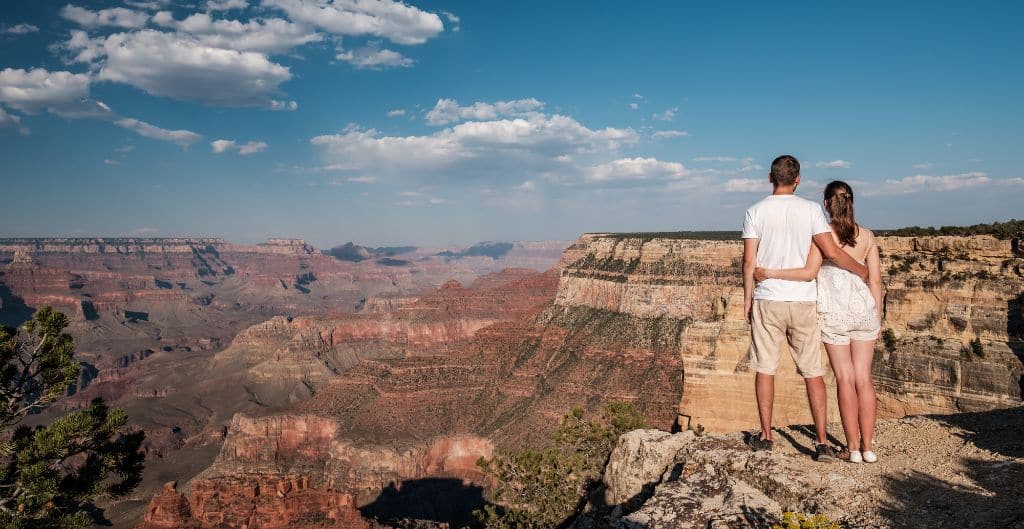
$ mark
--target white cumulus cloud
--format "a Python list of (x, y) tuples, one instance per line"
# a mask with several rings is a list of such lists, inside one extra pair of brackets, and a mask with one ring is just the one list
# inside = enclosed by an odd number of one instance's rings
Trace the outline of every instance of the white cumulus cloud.
[(432, 125), (439, 126), (466, 120), (492, 120), (504, 116), (527, 116), (540, 110), (544, 107), (544, 103), (534, 98), (507, 101), (499, 101), (494, 103), (476, 102), (468, 106), (461, 106), (455, 99), (439, 99), (433, 108), (426, 115), (427, 122)]
[(406, 113), (405, 109), (395, 109), (391, 110), (386, 113), (387, 117), (397, 117), (404, 116)]
[(447, 178), (515, 178), (521, 182), (522, 176), (546, 175), (555, 169), (569, 165), (570, 155), (580, 153), (591, 155), (615, 151), (620, 145), (636, 143), (639, 136), (631, 129), (608, 128), (593, 130), (566, 116), (535, 114), (524, 118), (464, 122), (429, 135), (415, 136), (384, 136), (375, 130), (350, 127), (341, 133), (314, 137), (310, 142), (320, 150), (327, 163), (335, 170), (351, 170), (366, 174), (388, 176), (429, 175)]
[(598, 165), (592, 168), (587, 176), (588, 180), (594, 182), (633, 180), (676, 180), (689, 176), (689, 172), (681, 163), (661, 161), (654, 158), (645, 158), (638, 157), (618, 159)]
[(272, 95), (278, 94), (280, 84), (293, 78), (288, 68), (271, 61), (263, 53), (211, 47), (191, 36), (147, 29), (129, 33), (117, 33), (101, 39), (83, 39), (75, 34), (66, 44), (67, 49), (80, 52), (76, 60), (87, 62), (103, 58), (99, 63), (98, 80), (118, 82), (133, 86), (153, 95), (223, 106), (263, 106), (276, 109)]
[(149, 14), (120, 7), (93, 11), (89, 9), (67, 4), (60, 11), (60, 16), (74, 22), (83, 27), (92, 28), (107, 26), (127, 29), (144, 27), (149, 18)]
[(246, 143), (240, 144), (233, 140), (219, 139), (211, 142), (212, 152), (218, 154), (224, 153), (235, 149), (241, 155), (249, 155), (265, 151), (269, 147), (267, 143), (259, 141), (250, 141)]
[(321, 41), (321, 35), (305, 26), (277, 18), (262, 20), (250, 20), (244, 23), (237, 20), (214, 19), (209, 13), (195, 13), (181, 20), (175, 19), (170, 11), (161, 11), (153, 16), (153, 22), (158, 25), (194, 36), (197, 41), (204, 46), (242, 51), (254, 51), (266, 53), (282, 53), (307, 43)]
[(357, 68), (362, 69), (380, 69), (398, 67), (409, 67), (413, 65), (414, 61), (398, 52), (388, 49), (381, 49), (378, 42), (372, 42), (367, 45), (360, 47), (354, 50), (341, 50), (337, 53), (336, 58), (341, 61), (348, 62)]
[(283, 10), (292, 21), (309, 25), (337, 35), (356, 36), (374, 36), (384, 38), (400, 44), (420, 44), (442, 32), (445, 26), (437, 14), (427, 12), (401, 2), (390, 0), (263, 0), (262, 5)]
[(45, 110), (68, 117), (79, 117), (91, 115), (101, 115), (110, 111), (106, 106), (89, 98), (91, 79), (88, 74), (63, 71), (51, 71), (41, 68), (28, 70), (7, 68), (0, 71), (0, 102), (11, 108), (28, 114), (32, 114)]

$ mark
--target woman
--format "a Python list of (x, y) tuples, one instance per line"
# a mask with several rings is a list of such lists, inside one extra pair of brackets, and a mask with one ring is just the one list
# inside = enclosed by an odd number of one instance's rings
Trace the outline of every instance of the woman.
[(876, 415), (876, 396), (871, 376), (874, 347), (879, 334), (883, 308), (879, 251), (872, 232), (856, 224), (854, 217), (853, 190), (843, 181), (833, 181), (826, 186), (824, 193), (824, 206), (830, 217), (830, 227), (836, 243), (852, 257), (868, 267), (869, 277), (867, 285), (858, 277), (829, 262), (822, 262), (821, 252), (812, 244), (805, 268), (778, 270), (757, 268), (754, 279), (761, 280), (770, 278), (800, 281), (817, 280), (817, 307), (823, 340), (837, 381), (839, 409), (847, 440), (849, 461), (875, 463), (877, 458), (872, 446)]

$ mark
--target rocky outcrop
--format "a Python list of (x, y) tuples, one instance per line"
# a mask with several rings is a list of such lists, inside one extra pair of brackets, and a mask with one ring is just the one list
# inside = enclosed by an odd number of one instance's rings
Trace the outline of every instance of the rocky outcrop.
[(673, 462), (676, 453), (696, 437), (694, 432), (689, 430), (675, 434), (658, 430), (636, 430), (622, 435), (613, 450), (605, 467), (602, 481), (604, 485), (603, 497), (605, 504), (631, 510), (635, 508), (637, 503), (650, 495), (650, 489), (659, 483), (663, 474)]
[[(913, 413), (988, 409), (1020, 403), (1024, 333), (1020, 310), (1024, 281), (1021, 276), (1021, 258), (1014, 253), (1013, 242), (979, 235), (975, 237), (880, 237), (885, 285), (885, 327), (891, 330), (891, 340), (879, 342), (875, 372), (881, 408), (886, 417)], [(679, 408), (682, 425), (698, 425), (724, 432), (757, 425), (751, 374), (746, 364), (750, 330), (743, 318), (740, 273), (741, 242), (649, 236), (587, 234), (567, 251), (555, 304), (560, 306), (592, 308), (640, 317), (686, 322), (676, 340), (685, 371), (685, 392)], [(777, 383), (775, 418), (780, 423), (810, 422), (802, 381), (795, 373), (789, 356), (785, 354)]]
[[(592, 506), (575, 527), (615, 527), (626, 529), (768, 528), (781, 520), (784, 511), (822, 515), (844, 527), (947, 529), (967, 527), (1024, 527), (1024, 515), (1019, 508), (1019, 495), (1024, 489), (1024, 451), (1020, 442), (1005, 433), (1024, 427), (1024, 407), (983, 413), (880, 421), (874, 446), (881, 459), (877, 464), (815, 463), (810, 458), (811, 436), (802, 428), (783, 428), (777, 433), (774, 451), (751, 453), (738, 434), (708, 435), (681, 444), (665, 442), (648, 445), (651, 451), (641, 457), (660, 467), (669, 460), (665, 472), (646, 481), (646, 492), (635, 505)], [(636, 489), (636, 475), (606, 471), (604, 479), (607, 489)], [(638, 451), (624, 448), (636, 431), (622, 437), (607, 468), (637, 457)]]

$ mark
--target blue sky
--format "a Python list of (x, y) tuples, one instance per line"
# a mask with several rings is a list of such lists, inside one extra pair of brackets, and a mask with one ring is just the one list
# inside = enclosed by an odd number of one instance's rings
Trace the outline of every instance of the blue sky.
[(128, 0), (121, 2), (8, 2), (0, 16), (0, 175), (6, 199), (0, 211), (0, 236), (212, 235), (247, 243), (274, 236), (303, 237), (323, 247), (351, 240), (367, 244), (440, 244), (495, 240), (570, 239), (585, 231), (738, 229), (744, 208), (768, 192), (767, 167), (777, 154), (792, 153), (804, 162), (802, 194), (816, 199), (823, 184), (840, 177), (855, 185), (859, 221), (873, 227), (972, 223), (1023, 217), (1024, 174), (1019, 161), (1024, 135), (1021, 89), (1024, 79), (1024, 7), (1014, 2), (910, 2), (870, 4), (729, 2), (394, 2), (390, 0)]

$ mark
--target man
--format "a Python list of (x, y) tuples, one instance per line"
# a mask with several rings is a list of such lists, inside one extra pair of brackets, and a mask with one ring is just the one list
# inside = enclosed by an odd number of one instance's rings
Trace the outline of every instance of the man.
[(774, 396), (774, 377), (777, 370), (784, 341), (788, 341), (797, 370), (804, 379), (816, 432), (815, 458), (819, 461), (835, 460), (834, 450), (827, 443), (827, 401), (820, 348), (821, 341), (816, 308), (816, 282), (766, 279), (755, 286), (753, 274), (756, 267), (783, 269), (804, 267), (812, 243), (818, 246), (824, 258), (863, 278), (867, 278), (867, 268), (854, 260), (834, 242), (822, 207), (817, 203), (795, 196), (794, 192), (800, 183), (800, 164), (793, 156), (783, 155), (773, 161), (769, 177), (774, 193), (746, 210), (742, 235), (744, 242), (743, 276), (745, 315), (751, 326), (750, 366), (756, 371), (755, 388), (761, 428), (760, 434), (750, 437), (749, 444), (755, 450), (770, 450), (773, 445), (771, 428)]

